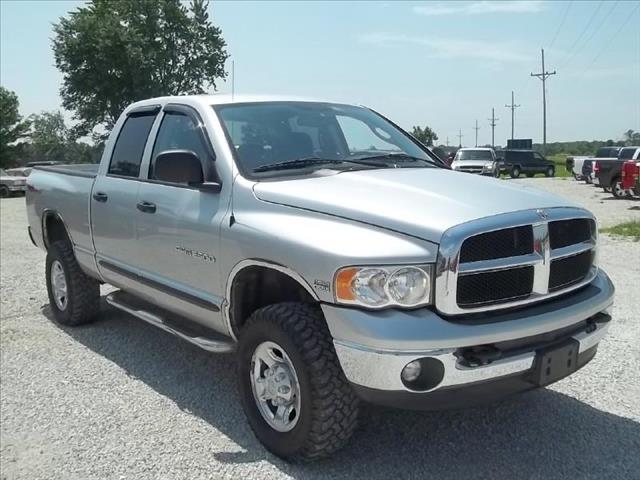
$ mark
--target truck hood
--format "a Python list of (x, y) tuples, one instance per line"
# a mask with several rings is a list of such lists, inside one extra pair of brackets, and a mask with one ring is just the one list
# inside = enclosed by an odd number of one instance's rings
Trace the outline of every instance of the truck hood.
[(465, 174), (446, 169), (424, 168), (362, 170), (329, 175), (278, 181), (265, 181), (254, 184), (254, 193), (258, 199), (279, 204), (323, 213), (369, 224), (403, 233), (429, 241), (439, 243), (443, 233), (451, 227), (476, 219), (519, 210), (560, 207), (576, 207), (576, 205), (564, 199), (510, 180), (502, 180)]

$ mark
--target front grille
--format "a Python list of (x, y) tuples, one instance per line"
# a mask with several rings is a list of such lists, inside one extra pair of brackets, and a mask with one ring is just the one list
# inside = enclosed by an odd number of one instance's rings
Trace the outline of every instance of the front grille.
[(550, 245), (552, 249), (556, 249), (583, 242), (590, 240), (592, 235), (592, 230), (596, 227), (590, 219), (570, 219), (568, 220), (554, 221), (549, 223), (549, 231)]
[(524, 298), (530, 295), (533, 285), (534, 269), (530, 266), (461, 276), (458, 281), (457, 302), (460, 307), (481, 306), (509, 300)]
[(558, 290), (580, 282), (588, 275), (592, 264), (592, 259), (593, 255), (591, 251), (587, 251), (576, 255), (559, 259), (551, 262), (549, 281), (549, 291), (553, 292)]
[(471, 221), (452, 228), (443, 236), (439, 253), (435, 285), (435, 306), (441, 313), (452, 316), (521, 306), (555, 296), (576, 289), (592, 280), (598, 272), (593, 266), (595, 255), (595, 220), (586, 212), (581, 212), (574, 208), (559, 208), (550, 209), (524, 210)]
[(533, 230), (531, 225), (522, 226), (489, 232), (473, 236), (465, 240), (462, 246), (460, 254), (460, 263), (465, 263), (486, 260), (491, 260), (505, 257), (525, 255), (533, 252)]

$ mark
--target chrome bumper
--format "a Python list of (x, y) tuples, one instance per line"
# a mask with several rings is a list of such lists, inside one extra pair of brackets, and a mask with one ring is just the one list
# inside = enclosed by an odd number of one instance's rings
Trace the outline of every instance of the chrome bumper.
[[(483, 366), (465, 367), (453, 353), (464, 348), (522, 339), (577, 326), (582, 322), (610, 309), (613, 302), (614, 286), (601, 269), (591, 284), (564, 297), (533, 305), (515, 311), (491, 312), (491, 320), (486, 323), (465, 323), (448, 321), (429, 309), (402, 311), (398, 310), (366, 311), (323, 304), (322, 309), (334, 340), (335, 349), (345, 375), (352, 383), (375, 390), (412, 392), (401, 381), (401, 371), (407, 363), (420, 358), (434, 357), (445, 366), (444, 376), (439, 384), (427, 392), (457, 385), (465, 385), (512, 375), (532, 369), (535, 357), (533, 350), (506, 357)], [(575, 338), (580, 344), (580, 353), (598, 344), (606, 333), (609, 324), (600, 323), (594, 331), (578, 334)]]
[[(472, 367), (464, 366), (456, 356), (453, 349), (407, 353), (395, 352), (379, 352), (348, 345), (338, 342), (334, 342), (337, 354), (346, 377), (352, 383), (372, 389), (394, 391), (410, 391), (401, 380), (401, 371), (408, 363), (421, 358), (435, 358), (444, 365), (444, 376), (441, 382), (432, 389), (421, 391), (421, 393), (427, 393), (446, 387), (452, 387), (494, 380), (507, 376), (525, 372), (533, 368), (536, 354), (532, 351), (495, 361), (487, 365)], [(583, 353), (598, 344), (606, 334), (610, 323), (601, 324), (591, 333), (582, 332), (571, 337), (579, 343), (579, 353)]]

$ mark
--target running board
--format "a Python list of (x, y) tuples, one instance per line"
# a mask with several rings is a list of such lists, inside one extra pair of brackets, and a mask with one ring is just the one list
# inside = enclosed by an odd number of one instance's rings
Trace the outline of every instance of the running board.
[(193, 344), (207, 351), (217, 353), (228, 353), (234, 351), (235, 343), (230, 339), (214, 331), (186, 319), (178, 321), (172, 321), (171, 316), (176, 316), (124, 291), (116, 291), (106, 296), (106, 302), (113, 307), (128, 313), (146, 322)]

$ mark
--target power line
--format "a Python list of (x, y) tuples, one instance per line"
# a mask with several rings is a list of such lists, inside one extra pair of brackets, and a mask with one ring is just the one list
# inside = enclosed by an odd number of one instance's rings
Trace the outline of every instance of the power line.
[(510, 108), (511, 110), (511, 138), (513, 141), (514, 137), (514, 120), (515, 108), (517, 108), (521, 106), (522, 105), (516, 105), (514, 101), (514, 93), (512, 90), (511, 100), (511, 104), (509, 105), (505, 105), (506, 108)]
[(571, 58), (564, 63), (563, 67), (565, 67), (575, 58), (581, 53), (584, 48), (593, 38), (600, 29), (605, 23), (607, 19), (615, 9), (617, 7), (618, 1), (614, 1), (616, 2), (612, 2), (611, 7), (602, 19), (598, 26), (591, 31), (591, 33), (585, 42), (582, 43)]
[(492, 128), (492, 140), (491, 145), (492, 143), (492, 149), (495, 145), (495, 135), (494, 137), (496, 122), (500, 118), (496, 118), (494, 109), (492, 106), (492, 116), (489, 120), (489, 124)]
[(541, 73), (534, 74), (534, 73), (529, 74), (533, 77), (536, 77), (542, 80), (543, 100), (543, 154), (547, 153), (546, 152), (546, 79), (552, 75), (556, 75), (556, 71), (551, 72), (545, 71), (544, 53), (544, 49), (541, 49), (542, 59), (542, 69)]
[(473, 127), (475, 131), (475, 145), (477, 148), (478, 144), (478, 131), (480, 128), (478, 125), (478, 120), (476, 119), (475, 123), (475, 127)]
[(552, 48), (564, 24), (567, 17), (568, 11), (569, 11), (573, 1), (569, 1), (562, 17), (560, 24), (559, 24), (551, 42), (549, 46), (550, 50)]
[(635, 8), (628, 14), (625, 20), (614, 34), (609, 39), (602, 47), (601, 49), (596, 55), (585, 70), (590, 70), (591, 68), (605, 51), (606, 51), (611, 43), (620, 33), (623, 30), (639, 8), (640, 8), (640, 3), (637, 3)]
[(604, 2), (604, 0), (601, 0), (598, 5), (596, 9), (591, 16), (583, 29), (580, 34), (576, 39), (570, 49), (567, 55), (562, 63), (562, 67), (566, 65), (573, 55), (574, 50), (580, 41), (591, 25), (593, 21), (596, 17)]

